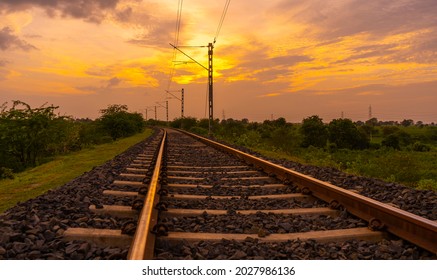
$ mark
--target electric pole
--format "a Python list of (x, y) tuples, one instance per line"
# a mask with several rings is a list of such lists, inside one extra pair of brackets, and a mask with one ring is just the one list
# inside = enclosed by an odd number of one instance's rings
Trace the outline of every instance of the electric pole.
[(208, 47), (208, 74), (209, 94), (209, 135), (211, 136), (212, 127), (213, 121), (213, 44), (209, 42)]
[[(167, 90), (165, 91), (176, 99), (180, 101), (181, 101), (181, 118), (184, 118), (184, 90), (182, 87), (181, 92), (180, 90), (181, 94), (181, 98), (179, 98), (173, 94), (172, 93), (172, 92)], [(178, 92), (180, 91), (172, 91), (174, 92)]]
[(181, 118), (184, 118), (184, 88), (182, 88), (181, 91)]
[[(168, 123), (168, 101), (165, 101), (166, 105), (167, 106), (164, 106), (161, 104), (165, 102), (156, 102), (156, 104), (157, 104), (161, 107), (165, 108), (166, 110), (166, 120)], [(155, 107), (156, 109), (156, 106)]]
[[(186, 56), (194, 62), (203, 68), (208, 71), (208, 89), (209, 93), (208, 97), (209, 117), (209, 134), (210, 136), (212, 132), (213, 116), (213, 46), (214, 48), (213, 43), (209, 43), (207, 47), (208, 47), (208, 68), (204, 66), (193, 58), (181, 50), (176, 46), (170, 43), (171, 46)], [(206, 46), (202, 46), (200, 47), (204, 47)]]
[(168, 101), (166, 101), (166, 120), (168, 124)]

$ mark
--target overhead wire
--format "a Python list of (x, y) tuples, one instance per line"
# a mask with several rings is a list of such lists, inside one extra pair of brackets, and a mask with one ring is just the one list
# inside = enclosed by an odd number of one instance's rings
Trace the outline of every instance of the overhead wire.
[[(178, 6), (176, 22), (175, 31), (174, 45), (177, 46), (179, 41), (179, 37), (181, 28), (182, 9), (183, 5), (183, 0), (179, 0), (178, 2)], [(175, 68), (176, 66), (174, 62), (176, 60), (177, 56), (177, 51), (178, 50), (174, 49), (171, 63), (173, 64), (170, 71), (169, 75), (169, 79), (167, 87), (167, 91), (169, 91), (171, 86), (172, 81), (175, 73)]]
[(220, 32), (225, 18), (229, 7), (230, 3), (231, 0), (226, 0), (225, 5), (223, 10), (222, 15), (217, 28), (216, 35), (215, 33), (213, 44), (215, 44), (219, 35)]

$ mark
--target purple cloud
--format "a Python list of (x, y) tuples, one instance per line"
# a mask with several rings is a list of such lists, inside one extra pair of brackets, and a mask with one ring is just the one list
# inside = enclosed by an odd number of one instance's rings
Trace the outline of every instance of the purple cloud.
[(0, 30), (0, 50), (7, 51), (5, 50), (12, 49), (20, 49), (24, 51), (28, 51), (34, 50), (38, 49), (34, 46), (21, 39), (17, 36), (13, 34), (13, 30), (12, 29), (8, 27), (4, 27), (4, 28)]
[(121, 0), (73, 0), (75, 1), (67, 0), (3, 0), (0, 4), (0, 11), (12, 11), (23, 10), (35, 7), (39, 7), (45, 9), (48, 15), (54, 17), (52, 16), (60, 15), (64, 17), (70, 17), (84, 19), (87, 21), (99, 23), (104, 19), (108, 10), (114, 10), (120, 1)]

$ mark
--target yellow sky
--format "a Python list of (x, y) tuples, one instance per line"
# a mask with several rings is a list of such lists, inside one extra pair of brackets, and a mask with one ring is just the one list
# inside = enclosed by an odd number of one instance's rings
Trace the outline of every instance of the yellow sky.
[[(341, 115), (357, 120), (367, 120), (368, 108), (372, 104), (374, 117), (387, 120), (400, 120), (407, 118), (437, 123), (436, 96), (437, 76), (437, 2), (430, 0), (417, 1), (409, 0), (399, 1), (319, 0), (291, 1), (281, 0), (267, 1), (256, 0), (252, 1), (231, 1), (224, 23), (214, 48), (214, 117), (259, 120), (282, 116), (290, 121), (297, 122), (308, 116), (316, 114), (328, 121)], [(152, 1), (128, 0), (96, 0), (72, 2), (65, 0), (5, 0), (0, 3), (0, 103), (18, 99), (36, 106), (48, 102), (60, 106), (61, 112), (78, 117), (97, 117), (99, 110), (110, 104), (127, 104), (132, 111), (142, 112), (167, 98), (166, 90), (175, 91), (185, 88), (186, 97), (186, 115), (205, 118), (207, 72), (195, 63), (172, 63), (173, 50), (168, 43), (174, 43), (178, 0)], [(205, 45), (212, 42), (226, 1), (183, 0), (179, 45)], [(183, 48), (186, 52), (202, 64), (207, 66), (207, 48)], [(180, 102), (170, 98), (170, 120), (180, 115)], [(188, 61), (181, 53), (177, 53), (176, 61)], [(157, 117), (165, 119), (164, 109), (159, 108)], [(169, 75), (174, 66), (174, 75)]]

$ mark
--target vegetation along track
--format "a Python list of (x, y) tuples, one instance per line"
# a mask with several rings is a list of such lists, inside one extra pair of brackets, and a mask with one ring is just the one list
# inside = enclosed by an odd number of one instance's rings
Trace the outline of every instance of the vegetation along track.
[[(240, 152), (202, 138), (197, 139), (175, 130), (167, 130), (168, 133), (158, 132), (145, 143), (135, 146), (122, 160), (109, 162), (104, 170), (94, 170), (59, 189), (70, 196), (75, 194), (76, 199), (53, 197), (56, 191), (11, 209), (1, 217), (0, 232), (5, 240), (0, 243), (0, 258), (117, 259), (295, 259), (435, 259), (437, 250), (436, 197), (434, 192), (426, 192), (423, 209), (415, 209), (421, 217), (384, 203), (361, 196), (364, 188), (357, 183), (357, 189), (346, 190)], [(411, 200), (404, 191), (404, 199), (394, 198), (407, 210)], [(382, 195), (375, 191), (375, 199)]]

